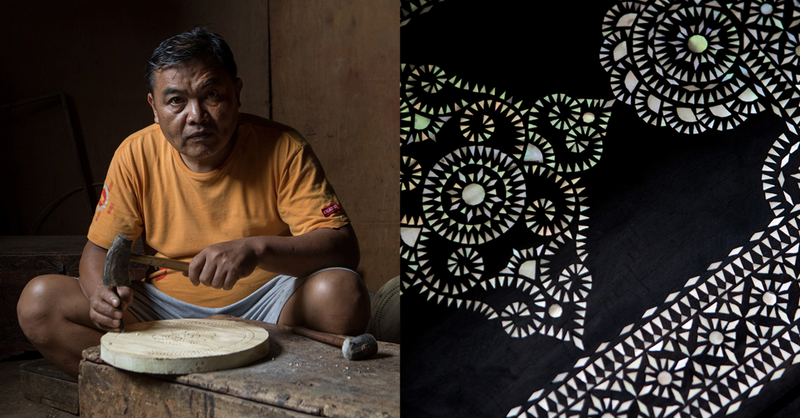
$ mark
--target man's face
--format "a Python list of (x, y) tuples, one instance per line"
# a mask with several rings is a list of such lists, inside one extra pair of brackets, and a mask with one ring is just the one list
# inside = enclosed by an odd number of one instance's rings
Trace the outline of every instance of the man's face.
[(188, 62), (162, 69), (154, 73), (153, 93), (148, 93), (148, 101), (153, 109), (155, 122), (159, 124), (163, 133), (172, 146), (178, 150), (184, 162), (193, 172), (208, 172), (222, 164), (234, 146), (232, 138), (237, 128), (239, 100), (242, 82), (239, 78), (235, 81), (219, 66), (205, 63), (197, 59)]

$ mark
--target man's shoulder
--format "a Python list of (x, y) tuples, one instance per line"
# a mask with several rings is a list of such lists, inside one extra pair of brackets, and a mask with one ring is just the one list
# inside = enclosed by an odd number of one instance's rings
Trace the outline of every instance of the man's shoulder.
[(265, 118), (250, 114), (240, 113), (240, 126), (249, 130), (260, 139), (264, 140), (268, 139), (276, 141), (288, 141), (300, 146), (308, 145), (305, 138), (295, 129), (287, 125)]
[(159, 125), (154, 123), (133, 133), (123, 140), (120, 147), (127, 146), (140, 146), (145, 143), (150, 142), (159, 137), (163, 137), (161, 130)]
[(153, 123), (131, 134), (128, 138), (134, 138), (150, 136), (154, 134), (161, 134), (160, 126), (156, 123)]
[(122, 158), (140, 160), (151, 158), (170, 150), (161, 149), (169, 143), (164, 139), (163, 134), (158, 124), (152, 124), (130, 135), (121, 142), (115, 153), (117, 158)]

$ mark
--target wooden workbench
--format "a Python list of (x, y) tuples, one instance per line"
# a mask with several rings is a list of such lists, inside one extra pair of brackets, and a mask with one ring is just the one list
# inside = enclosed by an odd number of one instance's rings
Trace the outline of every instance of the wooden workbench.
[(49, 274), (58, 274), (77, 275), (81, 253), (86, 242), (86, 236), (0, 236), (0, 358), (23, 351), (35, 350), (27, 339), (19, 325), (16, 308), (17, 303), (23, 290), (29, 281), (38, 275)]
[(195, 416), (234, 417), (252, 416), (267, 417), (399, 417), (400, 393), (400, 345), (380, 342), (378, 355), (371, 359), (356, 362), (345, 360), (340, 349), (292, 333), (289, 328), (261, 322), (226, 318), (241, 321), (261, 326), (269, 331), (270, 351), (265, 358), (250, 365), (230, 370), (174, 376), (164, 376), (127, 372), (106, 364), (101, 360), (99, 347), (93, 347), (84, 351), (80, 369), (80, 416), (91, 417), (125, 416), (130, 417)]

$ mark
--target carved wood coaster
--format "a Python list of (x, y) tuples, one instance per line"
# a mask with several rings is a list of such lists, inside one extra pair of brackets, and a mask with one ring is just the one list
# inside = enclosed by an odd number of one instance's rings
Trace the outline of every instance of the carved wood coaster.
[(160, 374), (185, 374), (233, 368), (250, 363), (265, 356), (269, 350), (268, 332), (260, 327), (232, 321), (203, 319), (177, 319), (138, 323), (126, 326), (123, 333), (107, 333), (101, 339), (101, 357), (105, 362), (121, 369), (137, 372)]

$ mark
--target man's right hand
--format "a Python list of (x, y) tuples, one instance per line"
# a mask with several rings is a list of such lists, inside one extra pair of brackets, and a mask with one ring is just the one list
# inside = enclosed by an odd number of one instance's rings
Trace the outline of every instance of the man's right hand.
[(123, 312), (130, 306), (133, 298), (133, 291), (128, 287), (116, 287), (119, 297), (111, 287), (105, 286), (101, 284), (97, 286), (89, 300), (90, 306), (90, 318), (97, 328), (104, 331), (120, 331), (119, 327), (123, 316)]

